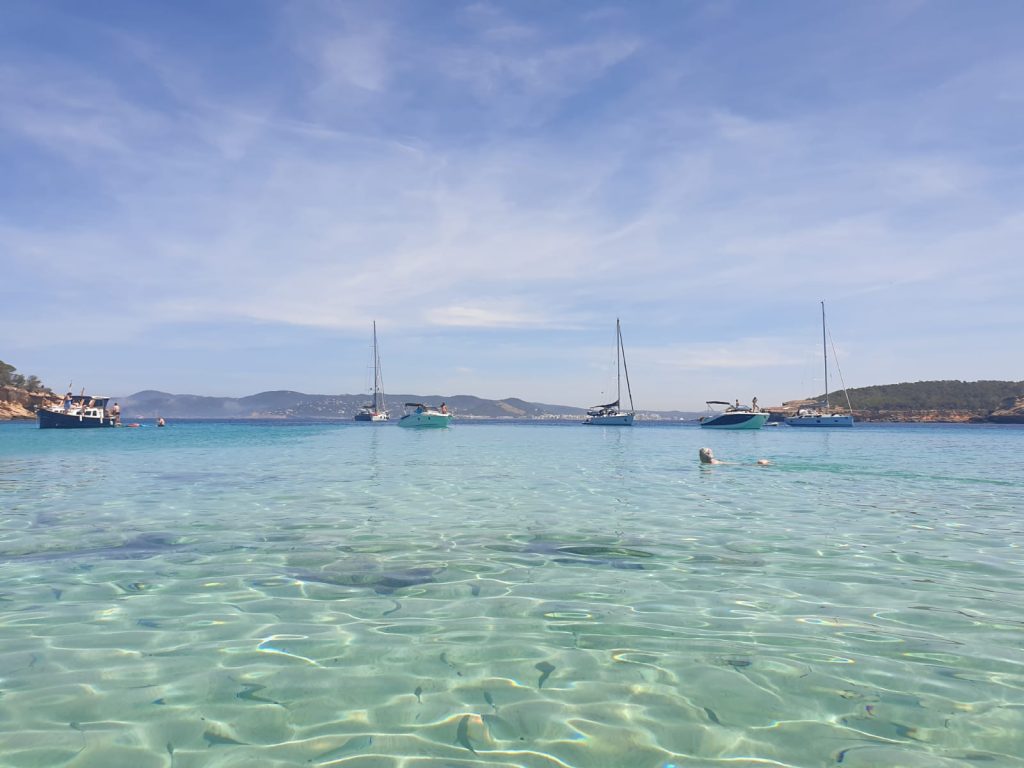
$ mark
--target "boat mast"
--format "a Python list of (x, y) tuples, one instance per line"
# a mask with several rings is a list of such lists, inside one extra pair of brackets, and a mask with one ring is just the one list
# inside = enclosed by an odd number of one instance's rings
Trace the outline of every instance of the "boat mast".
[(382, 380), (377, 343), (376, 324), (373, 320), (373, 338), (374, 360), (375, 371), (374, 394), (374, 411), (379, 412), (383, 410), (383, 403)]
[(822, 325), (823, 347), (824, 370), (825, 398), (826, 411), (830, 412), (828, 381), (828, 368), (827, 353), (826, 334), (825, 315), (824, 300), (821, 301), (822, 315)]
[(627, 386), (627, 390), (630, 402), (630, 411), (633, 412), (635, 410), (632, 399), (631, 390), (628, 374), (628, 369), (625, 356), (624, 345), (622, 340), (620, 323), (617, 318), (617, 356), (620, 349), (621, 351), (622, 367), (625, 374)]
[(621, 409), (621, 368), (620, 357), (621, 335), (619, 324), (619, 320), (617, 317), (616, 326), (616, 345), (617, 367), (617, 394), (616, 407)]

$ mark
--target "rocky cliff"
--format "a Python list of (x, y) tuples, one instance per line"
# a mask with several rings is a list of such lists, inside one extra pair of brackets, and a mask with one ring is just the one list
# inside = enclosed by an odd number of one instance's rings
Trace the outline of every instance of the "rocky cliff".
[(30, 392), (12, 387), (0, 386), (0, 420), (23, 419), (34, 419), (36, 410), (47, 404), (59, 402), (59, 398), (49, 393), (39, 392)]
[(997, 423), (1019, 423), (1024, 424), (1024, 396), (1005, 399), (996, 410), (989, 414), (987, 421)]

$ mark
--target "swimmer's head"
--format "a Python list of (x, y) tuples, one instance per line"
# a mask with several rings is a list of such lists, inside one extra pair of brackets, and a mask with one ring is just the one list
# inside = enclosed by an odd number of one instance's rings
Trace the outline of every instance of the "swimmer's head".
[(713, 463), (714, 457), (711, 449), (707, 447), (699, 448), (699, 458), (701, 463), (708, 464)]

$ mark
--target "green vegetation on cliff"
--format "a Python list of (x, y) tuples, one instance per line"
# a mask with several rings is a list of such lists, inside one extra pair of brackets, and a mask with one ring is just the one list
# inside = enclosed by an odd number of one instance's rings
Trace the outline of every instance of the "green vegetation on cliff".
[(49, 391), (35, 375), (26, 376), (16, 372), (16, 367), (0, 360), (0, 386), (5, 386), (23, 390), (33, 393)]
[[(941, 380), (871, 386), (847, 390), (855, 411), (956, 411), (989, 412), (998, 408), (1008, 400), (1024, 396), (1024, 381), (979, 381)], [(843, 396), (840, 392), (829, 397)]]

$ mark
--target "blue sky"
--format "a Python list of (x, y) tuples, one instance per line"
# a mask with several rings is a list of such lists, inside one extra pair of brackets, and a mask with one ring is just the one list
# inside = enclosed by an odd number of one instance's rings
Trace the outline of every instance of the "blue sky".
[(620, 317), (638, 407), (698, 409), (706, 399), (758, 397), (762, 405), (821, 392), (819, 302), (823, 298), (847, 386), (942, 378), (1022, 379), (1024, 258), (1024, 5), (1017, 2), (629, 2), (374, 2), (67, 2), (4, 3), (0, 18), (0, 358), (60, 389), (68, 382), (116, 395), (151, 388), (180, 393), (243, 395), (273, 388), (336, 394), (366, 390), (371, 320), (378, 321), (386, 389), (399, 392), (481, 395), (580, 405), (601, 401), (613, 385), (614, 319)]

